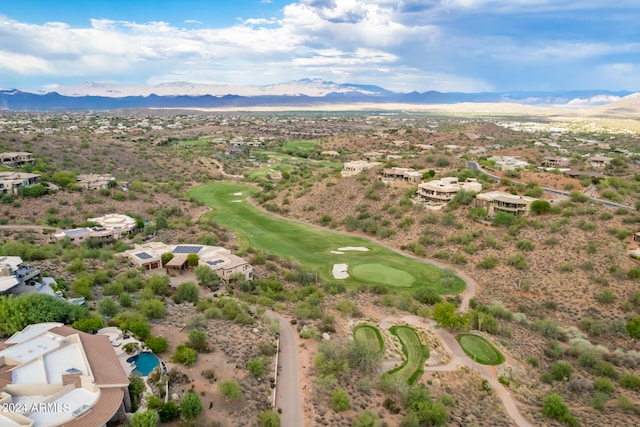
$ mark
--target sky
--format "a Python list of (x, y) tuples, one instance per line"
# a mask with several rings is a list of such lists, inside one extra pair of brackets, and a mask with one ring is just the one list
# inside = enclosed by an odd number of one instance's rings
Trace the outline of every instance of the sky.
[(438, 90), (445, 92), (605, 90), (640, 91), (640, 0), (222, 0), (92, 0), (22, 0), (0, 2), (0, 89), (52, 90), (60, 86), (74, 86), (87, 82), (130, 84), (156, 84), (176, 81), (207, 84), (266, 85), (308, 78), (319, 78), (331, 82), (375, 85), (398, 92)]

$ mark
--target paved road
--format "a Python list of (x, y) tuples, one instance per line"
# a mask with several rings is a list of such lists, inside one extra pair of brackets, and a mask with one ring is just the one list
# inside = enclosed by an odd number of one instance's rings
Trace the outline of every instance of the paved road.
[(303, 416), (301, 396), (301, 384), (299, 376), (298, 350), (297, 333), (294, 326), (289, 321), (278, 314), (269, 310), (264, 314), (271, 319), (277, 319), (280, 323), (280, 350), (278, 360), (278, 368), (276, 394), (276, 407), (282, 409), (281, 418), (281, 425), (288, 427), (303, 427)]
[[(601, 204), (608, 207), (619, 208), (624, 208), (634, 210), (636, 209), (632, 206), (625, 205), (605, 200), (591, 197), (585, 193), (590, 201)], [(473, 161), (468, 161), (467, 164), (469, 167), (484, 174), (497, 181), (501, 181), (501, 178), (488, 172), (480, 167), (478, 163)], [(542, 187), (543, 191), (546, 192), (567, 197), (570, 197), (570, 192), (563, 191), (551, 188), (546, 187)], [(512, 180), (513, 183), (517, 183), (517, 181)]]

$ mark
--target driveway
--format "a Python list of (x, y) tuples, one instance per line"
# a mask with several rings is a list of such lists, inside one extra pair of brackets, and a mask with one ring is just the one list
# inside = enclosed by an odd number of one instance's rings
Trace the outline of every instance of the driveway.
[(269, 310), (265, 314), (268, 318), (280, 321), (280, 338), (277, 373), (276, 399), (276, 407), (281, 409), (281, 425), (288, 427), (303, 427), (303, 416), (301, 396), (302, 392), (299, 374), (298, 351), (297, 332), (287, 319)]

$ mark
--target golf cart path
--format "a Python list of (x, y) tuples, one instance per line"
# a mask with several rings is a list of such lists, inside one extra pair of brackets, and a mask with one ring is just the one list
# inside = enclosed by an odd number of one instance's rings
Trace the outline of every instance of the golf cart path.
[(412, 315), (404, 315), (399, 318), (393, 318), (385, 319), (380, 322), (381, 326), (387, 323), (394, 324), (398, 324), (398, 320), (415, 327), (430, 329), (436, 333), (441, 339), (442, 344), (452, 357), (450, 361), (444, 365), (424, 367), (424, 371), (430, 371), (434, 372), (443, 371), (455, 371), (461, 366), (466, 366), (475, 371), (488, 381), (493, 390), (501, 401), (506, 412), (516, 425), (520, 427), (534, 427), (520, 412), (515, 400), (510, 393), (498, 380), (496, 371), (479, 364), (474, 361), (466, 355), (453, 335), (444, 329), (437, 328), (433, 320), (428, 320), (418, 316)]

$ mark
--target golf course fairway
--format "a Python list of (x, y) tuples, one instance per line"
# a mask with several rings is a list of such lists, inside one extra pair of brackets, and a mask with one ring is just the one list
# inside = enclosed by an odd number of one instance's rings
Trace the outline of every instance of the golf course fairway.
[[(382, 285), (394, 290), (413, 290), (425, 287), (431, 289), (439, 294), (457, 294), (465, 288), (465, 282), (450, 272), (429, 264), (396, 253), (365, 238), (347, 235), (272, 216), (253, 207), (245, 198), (261, 190), (254, 187), (228, 182), (218, 182), (199, 186), (189, 191), (187, 195), (213, 209), (205, 216), (201, 220), (212, 220), (235, 233), (241, 247), (252, 247), (299, 263), (304, 270), (317, 272), (319, 277), (326, 281), (339, 280), (349, 287), (365, 284)], [(346, 279), (335, 279), (332, 275), (333, 264), (347, 264), (349, 275)], [(346, 247), (366, 247), (368, 251), (348, 250), (338, 254), (331, 252)], [(371, 270), (375, 273), (366, 273)]]

